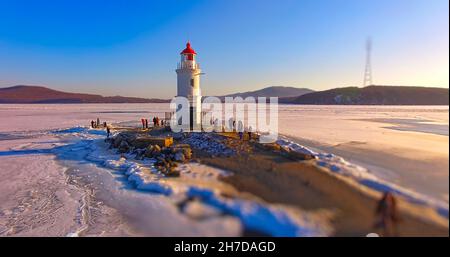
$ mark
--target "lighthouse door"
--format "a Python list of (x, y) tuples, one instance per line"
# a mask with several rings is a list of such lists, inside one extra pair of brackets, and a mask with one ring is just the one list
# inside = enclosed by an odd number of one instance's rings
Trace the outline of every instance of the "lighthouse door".
[(194, 121), (194, 107), (190, 107), (190, 130), (193, 131)]

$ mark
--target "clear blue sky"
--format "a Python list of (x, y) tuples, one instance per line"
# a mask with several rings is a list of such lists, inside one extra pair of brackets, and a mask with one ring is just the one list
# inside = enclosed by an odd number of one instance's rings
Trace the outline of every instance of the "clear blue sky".
[(198, 53), (198, 59), (206, 75), (202, 77), (203, 95), (210, 95), (258, 89), (266, 86), (277, 85), (304, 87), (319, 90), (342, 86), (361, 86), (364, 68), (364, 46), (367, 35), (373, 38), (373, 75), (375, 84), (439, 86), (449, 87), (449, 25), (448, 0), (282, 0), (213, 0), (165, 1), (63, 0), (0, 0), (0, 87), (22, 84), (44, 85), (61, 90), (116, 95), (154, 97), (172, 97), (175, 93), (176, 77), (175, 70), (179, 55), (188, 38)]

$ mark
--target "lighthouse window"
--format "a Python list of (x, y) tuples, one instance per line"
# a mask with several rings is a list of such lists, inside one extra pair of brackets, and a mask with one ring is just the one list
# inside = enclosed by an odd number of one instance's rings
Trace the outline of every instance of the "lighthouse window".
[(194, 79), (191, 79), (190, 82), (191, 87), (194, 87)]

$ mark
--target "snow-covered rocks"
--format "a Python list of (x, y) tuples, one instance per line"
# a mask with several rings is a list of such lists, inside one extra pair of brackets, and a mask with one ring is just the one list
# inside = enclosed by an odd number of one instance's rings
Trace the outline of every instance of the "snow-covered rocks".
[(223, 139), (219, 135), (211, 133), (192, 133), (182, 140), (182, 142), (188, 144), (194, 148), (208, 153), (213, 156), (230, 156), (235, 155), (236, 151), (228, 147), (221, 141)]
[(149, 136), (145, 137), (139, 136), (138, 133), (126, 132), (122, 133), (119, 133), (113, 138), (109, 140), (110, 144), (110, 148), (117, 148), (119, 153), (123, 154), (128, 153), (135, 155), (135, 160), (142, 160), (147, 158), (156, 160), (155, 167), (164, 175), (172, 177), (178, 177), (180, 174), (177, 163), (183, 163), (191, 159), (192, 155), (192, 152), (189, 144), (181, 144), (168, 147), (162, 147), (157, 144), (150, 144), (157, 141), (155, 138)]

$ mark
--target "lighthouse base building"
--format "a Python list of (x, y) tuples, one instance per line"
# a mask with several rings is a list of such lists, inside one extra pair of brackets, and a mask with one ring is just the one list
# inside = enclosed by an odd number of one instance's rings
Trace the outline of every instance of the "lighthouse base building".
[[(177, 76), (177, 97), (184, 97), (188, 99), (189, 105), (189, 122), (190, 126), (189, 129), (190, 131), (201, 130), (201, 97), (200, 80), (201, 70), (198, 63), (196, 61), (196, 52), (191, 47), (190, 41), (188, 42), (185, 49), (180, 53), (181, 57), (181, 61), (179, 62), (176, 70)], [(182, 116), (178, 121), (179, 125), (187, 123), (186, 121), (182, 121)]]

